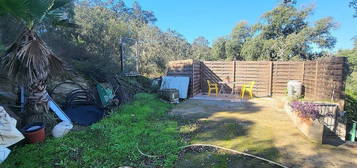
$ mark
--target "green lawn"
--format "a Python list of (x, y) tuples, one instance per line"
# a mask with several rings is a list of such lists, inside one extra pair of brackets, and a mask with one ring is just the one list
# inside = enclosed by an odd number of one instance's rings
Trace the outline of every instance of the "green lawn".
[[(168, 118), (166, 113), (172, 106), (160, 101), (156, 96), (148, 94), (139, 94), (135, 96), (135, 101), (116, 110), (107, 117), (99, 122), (82, 131), (74, 131), (62, 138), (57, 139), (53, 138), (47, 139), (44, 143), (40, 144), (27, 145), (14, 147), (12, 152), (9, 157), (1, 166), (3, 168), (19, 168), (64, 167), (99, 167), (103, 168), (108, 167), (130, 166), (135, 167), (172, 167), (174, 163), (178, 158), (179, 148), (183, 143), (180, 139), (177, 127), (177, 122)], [(155, 158), (150, 158), (140, 154), (137, 147), (146, 154), (159, 156)]]

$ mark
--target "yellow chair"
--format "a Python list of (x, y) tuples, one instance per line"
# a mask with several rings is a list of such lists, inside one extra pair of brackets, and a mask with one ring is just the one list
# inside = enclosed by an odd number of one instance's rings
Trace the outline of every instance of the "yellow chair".
[(211, 91), (214, 90), (216, 91), (216, 96), (218, 96), (218, 84), (214, 83), (212, 83), (208, 80), (207, 79), (208, 89), (208, 96), (210, 96)]
[(255, 82), (256, 81), (252, 81), (249, 85), (245, 85), (244, 83), (241, 89), (241, 98), (243, 98), (246, 91), (247, 92), (248, 92), (250, 96), (251, 99), (253, 96), (253, 89)]

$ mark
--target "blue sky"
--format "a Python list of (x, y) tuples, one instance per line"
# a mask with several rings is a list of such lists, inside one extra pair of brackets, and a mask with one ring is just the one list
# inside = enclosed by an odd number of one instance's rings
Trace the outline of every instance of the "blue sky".
[[(137, 0), (142, 7), (144, 9), (153, 11), (158, 20), (155, 24), (163, 30), (172, 29), (177, 31), (180, 33), (190, 42), (198, 36), (204, 36), (212, 43), (216, 38), (227, 35), (239, 21), (244, 20), (251, 24), (258, 22), (263, 13), (272, 9), (277, 5), (280, 0), (262, 0), (258, 1), (246, 0)], [(311, 23), (320, 18), (330, 16), (334, 18), (339, 25), (339, 28), (332, 33), (337, 39), (335, 50), (341, 49), (352, 48), (353, 44), (352, 37), (357, 35), (357, 18), (352, 17), (354, 11), (348, 7), (349, 0), (298, 0), (297, 6), (301, 7), (313, 4), (315, 7), (314, 14), (308, 19)], [(125, 0), (127, 6), (131, 6), (134, 0)]]

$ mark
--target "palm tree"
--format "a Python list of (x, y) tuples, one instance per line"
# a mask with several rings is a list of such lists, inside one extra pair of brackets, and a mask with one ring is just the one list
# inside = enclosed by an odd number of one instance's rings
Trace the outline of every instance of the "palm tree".
[[(43, 122), (47, 127), (51, 127), (56, 122), (53, 114), (49, 112), (47, 104), (49, 100), (46, 88), (47, 80), (50, 74), (58, 73), (63, 70), (63, 63), (60, 58), (56, 57), (52, 51), (38, 35), (36, 31), (40, 25), (49, 24), (56, 26), (59, 25), (70, 25), (68, 18), (66, 18), (66, 10), (64, 10), (64, 6), (72, 0), (0, 0), (0, 15), (7, 15), (14, 18), (18, 23), (24, 26), (24, 30), (6, 51), (4, 56), (1, 57), (1, 64), (4, 71), (8, 73), (9, 77), (19, 84), (26, 87), (28, 94), (25, 109), (26, 123), (37, 122)], [(45, 29), (41, 29), (41, 31), (45, 31)]]

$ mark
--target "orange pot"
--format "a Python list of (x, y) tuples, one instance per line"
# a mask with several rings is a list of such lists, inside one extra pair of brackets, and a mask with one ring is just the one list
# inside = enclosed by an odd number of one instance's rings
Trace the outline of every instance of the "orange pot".
[(24, 132), (25, 132), (24, 134), (28, 142), (32, 144), (35, 143), (39, 143), (44, 141), (45, 139), (45, 128), (43, 124), (44, 123), (34, 123), (36, 124), (32, 124), (26, 127), (25, 126)]

